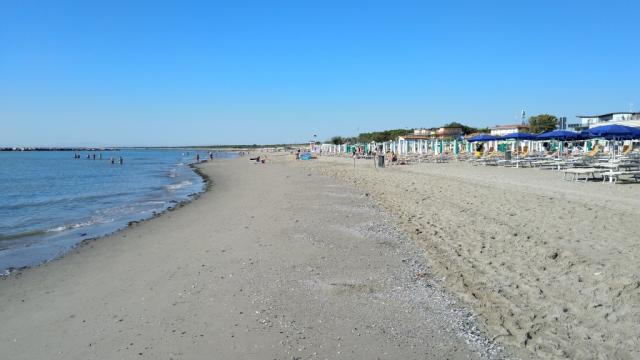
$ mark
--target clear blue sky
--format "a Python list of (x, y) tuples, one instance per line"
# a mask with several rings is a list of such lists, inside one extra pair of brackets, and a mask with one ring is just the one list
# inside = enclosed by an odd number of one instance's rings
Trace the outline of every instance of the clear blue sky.
[(195, 2), (131, 1), (53, 1), (1, 0), (0, 5), (0, 145), (168, 145), (303, 142), (316, 133), (322, 139), (372, 130), (437, 126), (452, 120), (481, 127), (515, 122), (522, 108), (529, 114), (547, 112), (575, 120), (574, 115), (623, 111), (640, 109), (640, 27), (637, 20), (640, 1), (431, 1), (260, 1)]

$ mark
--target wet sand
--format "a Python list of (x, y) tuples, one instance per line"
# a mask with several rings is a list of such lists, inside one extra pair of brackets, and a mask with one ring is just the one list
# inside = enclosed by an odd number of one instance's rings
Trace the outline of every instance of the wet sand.
[(258, 166), (245, 159), (221, 160), (201, 165), (201, 172), (212, 179), (212, 188), (193, 203), (102, 239), (88, 243), (63, 258), (0, 280), (0, 354), (7, 359), (339, 359), (379, 358), (384, 359), (461, 359), (504, 358), (508, 352), (486, 339), (475, 318), (459, 300), (442, 290), (424, 255), (423, 248), (395, 226), (391, 216), (362, 191), (352, 185), (308, 171), (284, 159)]
[(475, 309), (483, 326), (494, 339), (517, 350), (522, 357), (588, 359), (640, 359), (640, 274), (638, 270), (640, 255), (640, 184), (571, 183), (562, 180), (562, 174), (551, 170), (475, 167), (467, 163), (420, 164), (375, 170), (372, 160), (358, 160), (355, 168), (351, 159), (323, 157), (316, 161), (291, 163), (310, 172), (333, 176), (366, 192), (422, 247), (433, 270), (434, 279), (456, 293)]

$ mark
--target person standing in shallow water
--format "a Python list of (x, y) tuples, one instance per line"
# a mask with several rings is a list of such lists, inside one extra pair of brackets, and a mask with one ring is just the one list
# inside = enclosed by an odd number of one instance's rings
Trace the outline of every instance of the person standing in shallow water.
[(119, 160), (119, 164), (122, 165), (123, 165), (123, 159), (120, 155)]

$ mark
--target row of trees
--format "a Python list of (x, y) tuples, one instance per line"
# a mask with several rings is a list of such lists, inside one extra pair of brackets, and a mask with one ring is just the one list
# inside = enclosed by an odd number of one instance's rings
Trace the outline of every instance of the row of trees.
[[(395, 129), (375, 132), (362, 133), (355, 137), (347, 137), (335, 136), (330, 139), (330, 143), (338, 145), (348, 143), (359, 143), (380, 142), (390, 141), (395, 139), (400, 136), (413, 132), (414, 129)], [(548, 114), (541, 114), (528, 118), (529, 131), (532, 133), (539, 133), (553, 130), (557, 127), (558, 121), (556, 116)], [(464, 135), (476, 133), (490, 133), (489, 127), (479, 128), (472, 127), (456, 122), (451, 122), (442, 127), (461, 127)]]
[(407, 134), (413, 132), (413, 129), (393, 129), (384, 131), (361, 133), (355, 137), (347, 137), (335, 136), (330, 139), (330, 143), (336, 144), (337, 145), (347, 143), (360, 143), (381, 142), (390, 141), (395, 139), (399, 136), (402, 136)]

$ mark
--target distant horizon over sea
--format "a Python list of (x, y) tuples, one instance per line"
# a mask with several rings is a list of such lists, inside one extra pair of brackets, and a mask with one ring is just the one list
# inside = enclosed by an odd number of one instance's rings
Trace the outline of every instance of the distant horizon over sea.
[[(202, 160), (207, 158), (207, 152), (182, 149), (160, 149), (120, 148), (123, 150), (100, 151), (79, 151), (80, 159), (75, 158), (74, 151), (0, 151), (0, 275), (15, 269), (37, 265), (63, 255), (82, 241), (106, 235), (127, 226), (130, 222), (147, 219), (193, 197), (204, 190), (204, 181), (189, 165), (195, 162), (196, 152)], [(214, 157), (233, 157), (234, 153), (214, 152)], [(121, 156), (124, 164), (118, 164)]]

